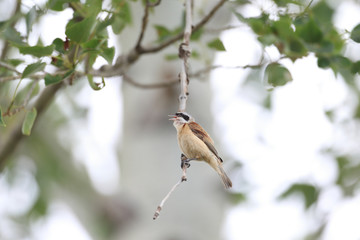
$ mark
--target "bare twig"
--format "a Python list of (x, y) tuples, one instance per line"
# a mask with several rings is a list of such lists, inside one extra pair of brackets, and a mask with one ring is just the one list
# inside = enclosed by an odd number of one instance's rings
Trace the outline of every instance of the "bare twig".
[(159, 0), (156, 2), (152, 4), (150, 1), (151, 0), (146, 0), (146, 3), (144, 11), (144, 15), (142, 19), (142, 23), (141, 30), (139, 36), (139, 37), (135, 46), (135, 49), (140, 52), (142, 50), (141, 43), (143, 39), (147, 27), (148, 21), (148, 17), (150, 8), (157, 6), (161, 3), (161, 0)]
[(182, 112), (186, 110), (186, 104), (189, 93), (188, 92), (188, 86), (189, 82), (188, 73), (188, 59), (191, 55), (190, 44), (190, 39), (192, 31), (192, 4), (193, 4), (192, 0), (187, 0), (186, 3), (186, 20), (185, 24), (184, 37), (183, 41), (180, 45), (179, 50), (179, 57), (183, 60), (182, 62), (180, 76), (180, 82), (181, 90), (179, 98), (179, 107), (178, 111)]
[[(143, 54), (157, 52), (167, 47), (175, 42), (179, 40), (184, 37), (184, 32), (182, 32), (177, 35), (172, 37), (156, 46), (145, 48), (142, 49), (141, 54)], [(200, 22), (193, 26), (192, 31), (192, 32), (196, 32), (197, 31), (207, 23), (214, 15), (219, 9), (226, 1), (227, 0), (220, 0), (212, 9)]]
[[(154, 220), (156, 220), (160, 213), (165, 203), (172, 193), (182, 182), (187, 181), (186, 174), (186, 170), (188, 167), (188, 165), (184, 164), (182, 166), (182, 171), (183, 171), (181, 179), (174, 185), (158, 206), (157, 209), (154, 214), (153, 219)], [(185, 154), (181, 156), (181, 161), (186, 160)]]
[[(91, 69), (90, 68), (89, 73), (95, 76), (108, 77), (120, 76), (124, 74), (129, 66), (138, 60), (140, 56), (144, 54), (148, 54), (158, 52), (164, 49), (173, 43), (179, 40), (184, 37), (184, 32), (172, 37), (156, 46), (146, 47), (142, 47), (141, 44), (143, 37), (147, 25), (145, 22), (143, 17), (143, 24), (137, 43), (133, 49), (128, 53), (124, 55), (119, 56), (116, 61), (114, 65), (103, 65), (99, 70)], [(206, 24), (226, 1), (227, 0), (220, 0), (205, 17), (198, 23), (192, 27), (192, 33), (198, 30)], [(147, 5), (151, 7), (159, 5), (160, 1), (158, 0), (157, 2), (149, 5)], [(146, 14), (146, 8), (145, 10), (144, 17)]]
[(161, 202), (154, 214), (153, 219), (154, 220), (156, 220), (159, 215), (161, 210), (162, 210), (163, 206), (167, 200), (170, 196), (173, 191), (179, 186), (182, 181), (183, 180), (179, 180), (172, 188), (164, 198)]
[(18, 74), (21, 74), (16, 68), (2, 61), (0, 61), (0, 67), (3, 67), (9, 70)]
[[(180, 45), (179, 50), (179, 57), (183, 60), (180, 74), (180, 78), (181, 92), (179, 98), (179, 111), (185, 111), (188, 92), (187, 89), (188, 83), (188, 70), (187, 61), (191, 53), (189, 47), (190, 40), (192, 29), (192, 14), (193, 0), (186, 0), (185, 7), (186, 20), (185, 24), (184, 37), (183, 41)], [(158, 217), (163, 206), (172, 193), (180, 183), (187, 180), (186, 174), (186, 170), (188, 166), (187, 164), (182, 164), (182, 168), (183, 171), (181, 179), (174, 185), (170, 191), (161, 202), (156, 211), (153, 217), (154, 221)], [(182, 153), (181, 158), (182, 163), (187, 158)]]
[(24, 101), (21, 105), (21, 106), (15, 108), (10, 111), (11, 107), (10, 105), (9, 108), (4, 114), (3, 112), (3, 116), (10, 116), (14, 115), (19, 112), (26, 107), (36, 86), (36, 83), (40, 80), (34, 80), (26, 96), (25, 97)]
[(128, 83), (133, 86), (136, 87), (144, 89), (149, 89), (164, 88), (172, 86), (179, 82), (179, 80), (178, 79), (167, 82), (154, 83), (150, 84), (145, 84), (137, 82), (134, 80), (129, 76), (125, 74), (122, 77), (125, 82)]

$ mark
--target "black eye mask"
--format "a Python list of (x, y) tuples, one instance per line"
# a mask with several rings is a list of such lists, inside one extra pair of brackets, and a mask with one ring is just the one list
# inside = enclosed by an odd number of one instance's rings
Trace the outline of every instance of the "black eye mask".
[(179, 112), (178, 111), (175, 115), (179, 117), (182, 117), (184, 120), (189, 121), (190, 117), (187, 115), (183, 113)]

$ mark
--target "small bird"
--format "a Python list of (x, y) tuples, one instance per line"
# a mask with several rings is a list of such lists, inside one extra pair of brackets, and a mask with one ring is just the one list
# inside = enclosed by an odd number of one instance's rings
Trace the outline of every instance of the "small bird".
[(208, 134), (200, 125), (195, 122), (194, 118), (185, 112), (178, 112), (174, 115), (169, 115), (170, 119), (175, 122), (173, 124), (177, 131), (178, 144), (182, 151), (185, 155), (187, 159), (186, 163), (189, 167), (188, 161), (193, 160), (205, 161), (219, 174), (226, 189), (233, 187), (231, 181), (225, 172), (222, 165), (223, 161), (219, 156), (214, 146), (214, 142)]

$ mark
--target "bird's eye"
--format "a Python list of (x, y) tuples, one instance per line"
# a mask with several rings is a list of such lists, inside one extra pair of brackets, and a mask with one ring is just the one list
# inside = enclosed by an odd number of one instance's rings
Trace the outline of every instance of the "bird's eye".
[(181, 112), (177, 112), (175, 115), (179, 117), (182, 117), (184, 120), (189, 121), (190, 117), (187, 115)]
[(189, 116), (184, 114), (181, 114), (181, 115), (187, 122), (189, 120)]

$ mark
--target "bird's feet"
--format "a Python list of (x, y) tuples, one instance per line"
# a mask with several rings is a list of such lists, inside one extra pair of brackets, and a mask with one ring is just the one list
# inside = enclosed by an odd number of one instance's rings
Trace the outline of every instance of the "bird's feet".
[(181, 167), (182, 169), (187, 168), (189, 168), (191, 166), (189, 162), (192, 160), (197, 160), (195, 159), (191, 159), (187, 158), (184, 154), (181, 154)]

